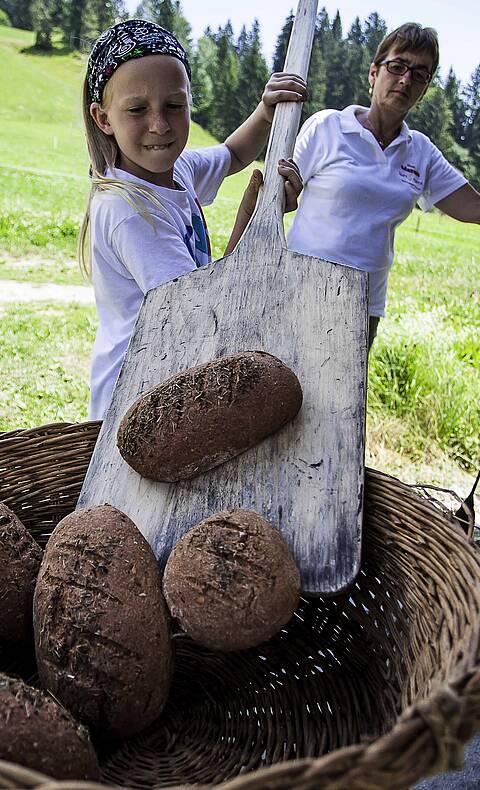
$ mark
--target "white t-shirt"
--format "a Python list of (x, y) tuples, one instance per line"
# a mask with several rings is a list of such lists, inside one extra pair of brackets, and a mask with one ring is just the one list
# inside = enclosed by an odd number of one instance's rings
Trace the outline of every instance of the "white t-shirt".
[(424, 134), (410, 129), (403, 123), (400, 133), (385, 150), (381, 149), (373, 134), (362, 126), (356, 117), (356, 112), (367, 109), (353, 104), (342, 111), (327, 109), (314, 114), (303, 125), (296, 142), (294, 158), (299, 166), (305, 186), (288, 238), (289, 247), (302, 253), (366, 270), (369, 274), (369, 313), (375, 316), (384, 315), (388, 274), (393, 261), (395, 229), (407, 217), (417, 202), (423, 210), (429, 210), (439, 201), (465, 184), (467, 180), (451, 166), (439, 150)]
[(109, 404), (115, 383), (145, 294), (157, 286), (210, 262), (210, 243), (200, 204), (209, 205), (213, 200), (230, 167), (231, 159), (229, 150), (224, 144), (198, 150), (185, 150), (174, 165), (174, 180), (180, 189), (171, 189), (154, 185), (117, 168), (112, 174), (115, 178), (147, 186), (155, 191), (168, 212), (164, 213), (152, 204), (146, 204), (153, 221), (153, 226), (121, 195), (106, 191), (95, 193), (91, 203), (92, 278), (99, 321), (91, 367), (90, 419), (102, 419)]

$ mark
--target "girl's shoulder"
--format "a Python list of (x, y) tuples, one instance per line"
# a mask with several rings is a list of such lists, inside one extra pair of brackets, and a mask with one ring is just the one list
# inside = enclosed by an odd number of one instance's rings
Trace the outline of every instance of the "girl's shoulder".
[(184, 174), (192, 183), (206, 171), (223, 170), (230, 165), (230, 153), (226, 145), (222, 143), (217, 145), (196, 149), (185, 149), (175, 163), (175, 174)]
[(107, 223), (111, 226), (120, 223), (139, 212), (137, 207), (128, 199), (128, 195), (125, 190), (117, 189), (118, 190), (104, 189), (106, 190), (97, 191), (93, 194), (90, 205), (90, 213), (92, 222), (98, 221)]

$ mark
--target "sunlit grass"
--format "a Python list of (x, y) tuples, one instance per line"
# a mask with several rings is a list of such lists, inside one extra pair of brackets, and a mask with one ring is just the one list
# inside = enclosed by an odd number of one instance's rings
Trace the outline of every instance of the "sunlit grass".
[(1, 307), (0, 340), (2, 351), (0, 358), (0, 430), (10, 430), (17, 427), (28, 427), (58, 421), (73, 421), (86, 419), (88, 403), (89, 360), (96, 327), (95, 309), (73, 305), (42, 304), (30, 305), (23, 304)]

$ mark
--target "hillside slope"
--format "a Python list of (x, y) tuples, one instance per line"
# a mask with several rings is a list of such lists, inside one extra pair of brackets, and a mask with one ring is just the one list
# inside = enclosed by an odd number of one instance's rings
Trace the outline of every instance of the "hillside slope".
[[(51, 55), (32, 52), (33, 33), (0, 26), (0, 81), (2, 85), (2, 101), (0, 107), (0, 168), (15, 167), (27, 168), (33, 171), (46, 170), (50, 172), (81, 175), (86, 173), (88, 165), (85, 147), (81, 109), (81, 88), (86, 65), (86, 56), (66, 51), (59, 47)], [(215, 139), (196, 124), (192, 122), (189, 147), (201, 147), (216, 143)]]

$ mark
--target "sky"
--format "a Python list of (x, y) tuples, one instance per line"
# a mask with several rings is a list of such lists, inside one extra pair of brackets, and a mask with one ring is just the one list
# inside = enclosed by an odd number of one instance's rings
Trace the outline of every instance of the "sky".
[[(375, 10), (385, 20), (389, 31), (409, 20), (437, 29), (440, 45), (440, 71), (442, 78), (446, 78), (450, 65), (463, 83), (468, 82), (473, 71), (480, 63), (479, 31), (480, 15), (480, 0), (377, 0), (340, 0), (334, 4), (319, 0), (319, 9), (325, 6), (332, 19), (339, 9), (345, 36), (357, 14), (362, 22)], [(259, 20), (264, 54), (270, 66), (278, 36), (289, 12), (297, 6), (294, 0), (208, 0), (180, 0), (183, 13), (192, 27), (192, 36), (195, 41), (209, 24), (214, 29), (225, 24), (230, 19), (236, 37), (244, 23), (249, 29), (255, 17)], [(138, 5), (138, 0), (125, 0), (128, 12), (133, 13)]]

